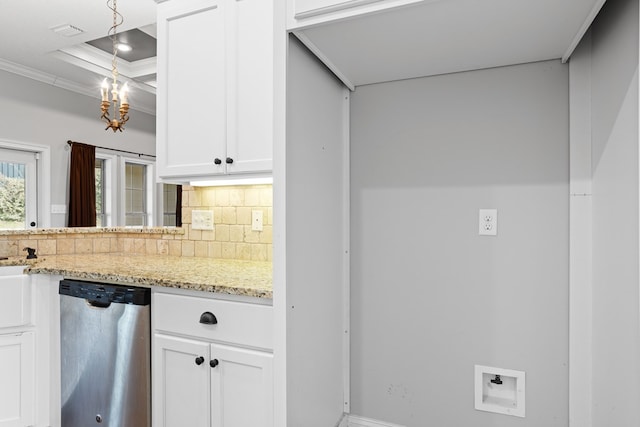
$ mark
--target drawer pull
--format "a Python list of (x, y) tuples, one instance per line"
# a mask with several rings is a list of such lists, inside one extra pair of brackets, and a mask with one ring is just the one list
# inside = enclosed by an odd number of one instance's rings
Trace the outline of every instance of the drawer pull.
[(200, 356), (195, 359), (196, 366), (197, 364), (198, 366), (202, 364), (203, 362), (204, 364), (204, 357)]
[(213, 313), (209, 312), (204, 312), (200, 317), (200, 323), (205, 324), (211, 325), (219, 323), (218, 322), (216, 317)]
[(210, 366), (211, 368), (215, 368), (219, 363), (218, 359), (214, 359), (210, 361)]

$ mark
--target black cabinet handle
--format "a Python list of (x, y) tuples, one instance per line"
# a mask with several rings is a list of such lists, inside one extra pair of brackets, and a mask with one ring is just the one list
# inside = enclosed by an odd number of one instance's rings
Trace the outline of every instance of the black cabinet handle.
[(204, 357), (200, 356), (195, 359), (196, 366), (197, 364), (198, 366), (204, 363)]
[(214, 160), (214, 164), (219, 165), (222, 163), (222, 160), (218, 158), (215, 158)]
[(219, 363), (218, 359), (214, 359), (210, 361), (210, 364), (209, 362), (211, 368), (214, 368), (219, 365)]
[(231, 164), (235, 161), (232, 158), (228, 157), (226, 158), (226, 162), (227, 164)]
[(213, 313), (209, 312), (204, 312), (201, 316), (199, 322), (203, 324), (213, 325), (218, 323), (216, 316)]

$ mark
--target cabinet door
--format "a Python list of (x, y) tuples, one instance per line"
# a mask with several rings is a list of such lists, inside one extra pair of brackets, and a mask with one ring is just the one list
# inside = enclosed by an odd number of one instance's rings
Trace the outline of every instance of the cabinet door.
[(273, 356), (269, 353), (216, 344), (211, 344), (211, 358), (218, 362), (211, 370), (212, 407), (211, 411), (212, 427), (273, 427), (273, 383), (272, 372)]
[[(157, 157), (158, 177), (179, 177), (220, 174), (225, 172), (226, 146), (226, 85), (224, 0), (182, 0), (162, 3), (158, 7), (158, 18), (157, 117)], [(217, 157), (222, 161), (219, 165), (214, 164)]]
[(153, 369), (153, 393), (152, 397), (153, 423), (154, 427), (182, 427), (186, 426), (201, 427), (208, 427), (210, 423), (210, 406), (209, 344), (204, 342), (157, 334), (154, 336)]
[(20, 427), (34, 425), (35, 389), (34, 385), (35, 377), (34, 346), (34, 332), (25, 332), (20, 334), (0, 335), (0, 427)]
[(226, 11), (228, 26), (227, 72), (228, 80), (228, 141), (227, 152), (233, 163), (227, 165), (227, 174), (241, 173), (272, 172), (274, 80), (274, 12), (273, 0), (229, 0)]

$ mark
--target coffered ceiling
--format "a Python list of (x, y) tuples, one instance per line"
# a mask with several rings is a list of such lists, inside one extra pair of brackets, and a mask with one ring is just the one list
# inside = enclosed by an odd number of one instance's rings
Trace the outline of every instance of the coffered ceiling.
[[(0, 69), (23, 75), (50, 84), (98, 98), (101, 81), (111, 74), (112, 53), (101, 49), (100, 39), (105, 38), (112, 23), (113, 13), (107, 6), (106, 0), (0, 0)], [(129, 81), (131, 108), (155, 115), (155, 40), (156, 2), (152, 0), (118, 0), (118, 11), (124, 16), (124, 22), (118, 29), (119, 33), (127, 33), (133, 48), (130, 58), (120, 54), (118, 61), (118, 69), (122, 80)]]

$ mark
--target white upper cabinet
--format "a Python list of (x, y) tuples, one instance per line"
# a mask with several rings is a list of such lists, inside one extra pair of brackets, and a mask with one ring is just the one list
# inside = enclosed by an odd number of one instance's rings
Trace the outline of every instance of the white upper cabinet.
[(273, 116), (273, 3), (269, 0), (182, 0), (165, 2), (158, 5), (157, 167), (159, 178), (185, 179), (226, 174), (270, 173), (272, 167)]

